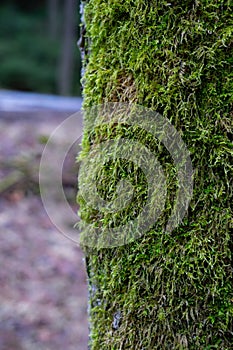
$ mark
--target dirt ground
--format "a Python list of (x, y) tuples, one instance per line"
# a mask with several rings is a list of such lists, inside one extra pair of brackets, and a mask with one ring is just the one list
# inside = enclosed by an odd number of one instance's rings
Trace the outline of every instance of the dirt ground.
[[(4, 119), (0, 118), (0, 268), (0, 350), (7, 350), (86, 350), (88, 337), (87, 308), (87, 287), (83, 253), (78, 245), (73, 243), (62, 235), (56, 228), (48, 217), (41, 201), (38, 185), (38, 166), (44, 146), (43, 142), (61, 121), (61, 115), (59, 118), (53, 117), (33, 119), (12, 118)], [(74, 182), (76, 178), (73, 168), (67, 162), (67, 189), (71, 205), (76, 211), (75, 200), (75, 189)], [(62, 207), (59, 205), (59, 216), (63, 216)], [(73, 160), (71, 155), (71, 165)]]

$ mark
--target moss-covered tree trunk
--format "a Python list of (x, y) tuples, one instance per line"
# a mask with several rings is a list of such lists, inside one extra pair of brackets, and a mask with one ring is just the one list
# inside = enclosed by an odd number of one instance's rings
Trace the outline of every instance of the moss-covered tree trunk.
[[(106, 127), (94, 131), (89, 128), (89, 108), (94, 105), (110, 102), (136, 103), (156, 111), (169, 120), (179, 132), (190, 153), (194, 172), (194, 187), (192, 199), (186, 216), (177, 228), (170, 232), (162, 229), (163, 218), (138, 239), (119, 247), (102, 248), (85, 246), (90, 295), (90, 346), (91, 350), (147, 349), (218, 349), (229, 350), (233, 348), (232, 202), (233, 154), (232, 140), (233, 120), (233, 3), (227, 0), (172, 1), (138, 0), (90, 0), (85, 8), (86, 35), (89, 39), (89, 53), (84, 82), (84, 108), (86, 112), (83, 145), (83, 160), (92, 147), (104, 139), (117, 137), (117, 129), (106, 131)], [(104, 214), (90, 208), (86, 200), (80, 199), (83, 230), (91, 224), (99, 228), (99, 232), (109, 223)], [(172, 171), (167, 164), (172, 162), (164, 150), (154, 146), (150, 139), (150, 146), (165, 168)], [(171, 198), (171, 204), (167, 200), (164, 214), (166, 219), (173, 202)], [(109, 166), (113, 172), (120, 167), (112, 162)], [(102, 184), (107, 189), (108, 182), (105, 175)], [(131, 167), (130, 171), (137, 175), (135, 169)], [(101, 193), (101, 181), (98, 185)]]

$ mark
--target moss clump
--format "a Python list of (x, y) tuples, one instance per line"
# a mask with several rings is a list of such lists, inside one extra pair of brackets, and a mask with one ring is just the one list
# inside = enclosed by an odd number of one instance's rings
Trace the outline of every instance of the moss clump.
[[(91, 350), (144, 349), (214, 349), (231, 350), (233, 342), (232, 207), (233, 149), (232, 145), (233, 115), (233, 49), (233, 9), (232, 2), (223, 0), (178, 1), (110, 0), (90, 0), (85, 9), (87, 35), (90, 39), (90, 53), (85, 75), (84, 109), (106, 102), (133, 102), (154, 109), (170, 120), (181, 134), (190, 152), (194, 169), (194, 193), (186, 218), (178, 228), (171, 233), (166, 233), (159, 222), (141, 238), (125, 246), (98, 250), (86, 248), (90, 295)], [(86, 127), (83, 140), (83, 158), (92, 146), (105, 138), (112, 138), (117, 133), (111, 126), (98, 129), (94, 133)], [(128, 165), (119, 172), (116, 165), (112, 164), (100, 174), (105, 180), (97, 183), (104, 196), (113, 195), (106, 191), (106, 176), (112, 176), (111, 169), (121, 177)], [(92, 211), (80, 198), (83, 223), (91, 221), (98, 225), (100, 218), (98, 211)], [(169, 165), (169, 155), (155, 144), (154, 151), (173, 180), (175, 176), (174, 166)], [(153, 141), (145, 135), (141, 141), (153, 148)], [(129, 136), (134, 137), (137, 131), (129, 130)], [(175, 183), (169, 191), (171, 201)], [(141, 197), (138, 203), (143, 199), (143, 194), (139, 191)], [(168, 202), (166, 207), (167, 213), (170, 207)], [(102, 225), (110, 223), (102, 220)], [(144, 181), (141, 176), (140, 186)], [(87, 112), (86, 123), (89, 117)]]

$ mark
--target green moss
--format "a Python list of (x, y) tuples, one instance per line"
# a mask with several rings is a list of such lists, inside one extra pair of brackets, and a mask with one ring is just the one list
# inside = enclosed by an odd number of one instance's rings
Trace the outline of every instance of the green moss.
[[(233, 46), (232, 36), (233, 32), (232, 2), (222, 0), (178, 1), (109, 0), (90, 0), (85, 10), (87, 33), (91, 40), (90, 51), (85, 76), (84, 109), (106, 102), (134, 102), (153, 109), (169, 119), (181, 134), (190, 152), (194, 169), (194, 193), (187, 215), (180, 226), (169, 235), (162, 230), (163, 223), (169, 215), (173, 202), (173, 194), (176, 187), (174, 166), (165, 149), (139, 130), (119, 128), (105, 124), (94, 131), (86, 128), (84, 132), (82, 157), (85, 158), (93, 144), (97, 144), (102, 140), (123, 136), (141, 141), (151, 149), (162, 163), (170, 181), (164, 217), (148, 232), (138, 240), (122, 247), (97, 250), (85, 247), (90, 287), (91, 348), (95, 350), (142, 349), (215, 349), (231, 350), (233, 342), (232, 207), (233, 149), (232, 145), (233, 115), (233, 72), (232, 68)], [(139, 208), (145, 192), (144, 179), (130, 164), (124, 164), (123, 168), (118, 164), (111, 163), (99, 176), (99, 190), (104, 197), (113, 196), (117, 181), (131, 172), (140, 179), (137, 184), (132, 176), (132, 185), (139, 190), (136, 192)], [(96, 224), (109, 225), (109, 219), (120, 220), (129, 218), (130, 212), (112, 218), (91, 209), (80, 199), (83, 228), (89, 222)], [(118, 325), (114, 326), (115, 315), (120, 314)], [(112, 184), (112, 190), (108, 189), (107, 183)], [(86, 126), (89, 117), (86, 113)]]

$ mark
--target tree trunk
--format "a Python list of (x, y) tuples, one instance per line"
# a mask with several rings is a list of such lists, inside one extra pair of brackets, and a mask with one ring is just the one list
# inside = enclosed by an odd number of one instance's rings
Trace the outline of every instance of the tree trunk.
[(50, 38), (54, 40), (57, 38), (58, 30), (58, 14), (59, 0), (48, 0), (48, 20), (49, 34)]
[(76, 22), (75, 24), (77, 9), (77, 4), (75, 0), (65, 0), (64, 3), (64, 13), (63, 30), (62, 47), (59, 68), (59, 77), (58, 82), (59, 94), (64, 95), (70, 95), (71, 91), (73, 75), (74, 67), (74, 60), (75, 38), (75, 30)]
[[(155, 223), (140, 236), (124, 245), (99, 244), (99, 238), (112, 225), (119, 225), (119, 220), (126, 228), (127, 216), (132, 219), (134, 213), (99, 210), (80, 193), (79, 197), (83, 246), (86, 251), (90, 298), (90, 349), (98, 350), (136, 349), (140, 350), (165, 349), (231, 349), (233, 341), (232, 204), (232, 158), (233, 118), (232, 97), (233, 85), (232, 4), (228, 1), (195, 1), (185, 0), (181, 3), (172, 1), (121, 0), (117, 1), (91, 0), (85, 7), (86, 34), (89, 39), (88, 63), (85, 71), (84, 102), (85, 116), (82, 159), (84, 163), (90, 153), (95, 154), (98, 144), (111, 140), (122, 138), (137, 139), (155, 155), (164, 169), (167, 180), (167, 198), (163, 212)], [(190, 153), (194, 174), (194, 185), (192, 198), (186, 215), (176, 228), (170, 231), (165, 229), (178, 189), (176, 178), (178, 174), (173, 157), (152, 135), (124, 123), (117, 127), (115, 120), (92, 125), (95, 115), (90, 108), (94, 105), (106, 104), (111, 102), (131, 105), (136, 103), (159, 113), (177, 129)], [(128, 176), (134, 189), (135, 198), (129, 209), (139, 213), (147, 194), (144, 176), (132, 163), (113, 158), (105, 163), (96, 175), (96, 188), (103, 198), (112, 201), (117, 182)], [(92, 188), (93, 176), (87, 173), (81, 179), (81, 187)], [(88, 244), (96, 231), (95, 244)]]

